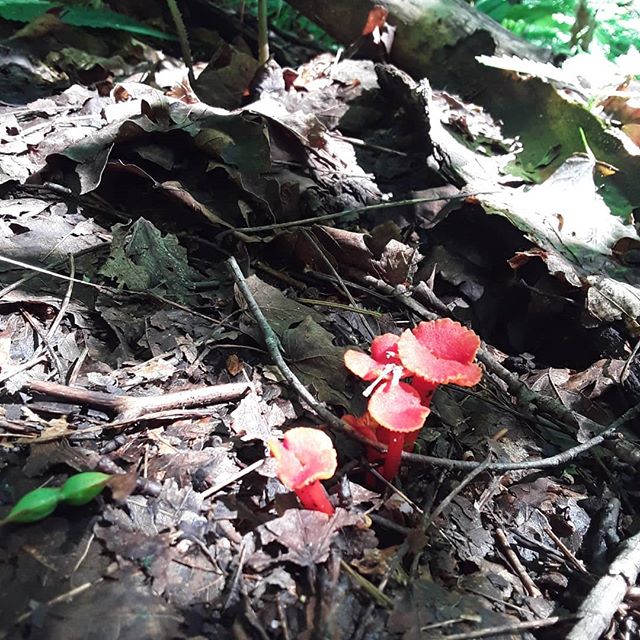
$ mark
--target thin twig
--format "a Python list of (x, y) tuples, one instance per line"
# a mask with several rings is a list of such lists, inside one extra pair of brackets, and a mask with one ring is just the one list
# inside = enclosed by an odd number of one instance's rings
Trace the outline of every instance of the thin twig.
[(210, 487), (198, 495), (200, 499), (204, 500), (210, 497), (227, 486), (236, 482), (245, 476), (261, 467), (265, 463), (265, 459), (260, 459), (236, 473), (231, 477)]
[(378, 472), (372, 465), (368, 465), (369, 471), (376, 479), (382, 483), (391, 491), (398, 496), (415, 510), (414, 511), (421, 515), (423, 514), (422, 508), (418, 505), (392, 483)]
[(29, 360), (21, 364), (11, 368), (1, 374), (0, 375), (0, 384), (5, 382), (14, 376), (33, 367), (39, 363), (46, 362), (47, 358), (43, 349), (38, 349), (30, 358)]
[(262, 334), (268, 352), (286, 380), (315, 413), (332, 426), (350, 435), (354, 438), (370, 446), (384, 450), (382, 446), (363, 437), (345, 422), (340, 419), (318, 402), (292, 371), (285, 361), (282, 354), (282, 347), (278, 338), (265, 317), (250, 290), (235, 258), (231, 257), (226, 261), (235, 282), (242, 295)]
[(542, 593), (527, 572), (520, 560), (511, 547), (509, 543), (506, 535), (503, 529), (497, 527), (495, 534), (498, 541), (509, 563), (520, 579), (529, 596), (534, 597), (541, 597)]
[[(1, 289), (0, 292), (0, 299), (12, 291), (23, 286), (25, 284), (36, 277), (37, 272), (34, 271)], [(110, 240), (99, 244), (90, 246), (75, 253), (73, 258), (77, 258), (104, 247), (110, 244)], [(49, 264), (49, 268), (52, 269), (63, 265), (66, 259), (61, 259)], [(26, 267), (26, 263), (19, 263), (15, 266)]]
[(36, 350), (36, 353), (43, 353), (46, 351), (55, 368), (58, 375), (58, 379), (62, 381), (64, 380), (64, 370), (61, 363), (50, 342), (49, 343), (48, 335), (42, 327), (38, 323), (34, 317), (25, 309), (21, 309), (20, 313), (38, 336), (41, 342)]
[[(435, 521), (442, 512), (452, 503), (456, 496), (478, 476), (485, 471), (490, 465), (490, 456), (481, 463), (466, 476), (438, 505), (431, 513), (425, 512), (421, 519), (419, 530), (424, 536), (427, 530)], [(420, 549), (416, 550), (412, 563), (411, 574), (416, 576), (421, 555), (424, 544)]]
[(393, 607), (393, 600), (384, 594), (383, 591), (378, 588), (365, 577), (351, 567), (348, 563), (343, 560), (340, 560), (341, 567), (352, 579), (356, 584), (362, 588), (381, 606), (392, 609)]
[(364, 309), (359, 307), (354, 307), (344, 304), (334, 302), (327, 300), (315, 299), (311, 298), (297, 297), (296, 300), (301, 303), (311, 305), (324, 306), (329, 308), (338, 309), (358, 314), (370, 316), (378, 319), (382, 317), (382, 313), (368, 309)]
[[(512, 463), (491, 463), (485, 470), (499, 472), (518, 470), (551, 468), (566, 464), (577, 457), (614, 436), (619, 429), (626, 423), (640, 415), (640, 402), (627, 411), (599, 434), (583, 443), (550, 457), (537, 460), (530, 460)], [(433, 459), (429, 456), (407, 453), (403, 453), (402, 459), (417, 464), (434, 465)], [(453, 460), (448, 464), (443, 464), (439, 466), (448, 466), (453, 469), (474, 469), (481, 463), (470, 461)]]
[[(61, 594), (52, 598), (41, 606), (49, 608), (61, 602), (72, 599), (92, 587), (96, 586), (104, 581), (105, 577), (101, 577), (92, 582), (90, 581), (84, 583)], [(28, 620), (37, 610), (36, 609), (32, 609), (22, 614), (13, 622), (12, 626), (14, 627)], [(0, 639), (3, 639), (7, 637), (7, 631), (0, 631)]]
[(553, 541), (567, 561), (578, 571), (584, 574), (588, 573), (583, 563), (577, 559), (575, 555), (552, 529), (550, 526), (545, 526), (544, 531)]
[(333, 264), (326, 254), (326, 250), (319, 243), (311, 232), (306, 229), (303, 229), (303, 234), (319, 255), (322, 260), (336, 280), (339, 288), (352, 306), (357, 308), (358, 305), (335, 268)]
[(403, 206), (448, 200), (453, 201), (462, 201), (469, 197), (494, 193), (496, 191), (482, 192), (465, 192), (463, 191), (453, 196), (446, 196), (442, 195), (429, 198), (419, 198), (388, 202), (383, 202), (352, 209), (342, 211), (288, 222), (260, 226), (236, 228), (235, 231), (246, 233), (254, 233), (309, 225), (370, 211), (401, 207)]
[(97, 290), (102, 293), (116, 297), (126, 295), (131, 297), (136, 296), (148, 297), (164, 303), (175, 308), (182, 310), (192, 315), (206, 320), (217, 326), (225, 326), (224, 322), (195, 310), (157, 294), (152, 291), (124, 292), (109, 286), (102, 285), (68, 276), (34, 265), (0, 255), (0, 261), (18, 267), (55, 278), (76, 284), (86, 286)]
[(48, 339), (51, 340), (57, 331), (63, 319), (70, 302), (75, 280), (75, 262), (73, 254), (69, 254), (69, 279), (67, 289), (64, 297), (62, 301), (57, 315), (49, 328), (47, 335)]
[(539, 629), (554, 626), (559, 623), (573, 620), (576, 616), (555, 616), (549, 618), (518, 623), (511, 625), (506, 625), (490, 627), (471, 632), (442, 636), (442, 640), (471, 640), (479, 638), (484, 638), (488, 636), (501, 635), (505, 635), (512, 636), (517, 633), (521, 633), (528, 630)]
[(25, 262), (12, 259), (4, 256), (0, 256), (0, 261), (15, 266), (31, 271), (69, 282), (75, 283), (97, 289), (98, 291), (105, 292), (117, 292), (117, 291), (105, 286), (78, 279), (55, 272), (45, 268), (30, 264)]

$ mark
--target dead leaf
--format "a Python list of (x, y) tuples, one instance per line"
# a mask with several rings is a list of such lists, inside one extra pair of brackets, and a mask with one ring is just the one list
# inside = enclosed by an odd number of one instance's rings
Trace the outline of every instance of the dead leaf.
[(179, 243), (176, 237), (170, 234), (164, 236), (153, 224), (143, 218), (140, 218), (130, 225), (115, 224), (109, 258), (100, 270), (101, 274), (115, 280), (120, 288), (126, 288), (131, 291), (142, 292), (152, 291), (160, 295), (166, 295), (176, 301), (185, 301), (198, 275), (188, 264), (186, 251)]
[(264, 545), (276, 542), (288, 549), (286, 553), (279, 556), (278, 560), (283, 561), (287, 560), (299, 565), (309, 567), (325, 561), (328, 556), (332, 540), (338, 535), (340, 527), (356, 525), (361, 519), (361, 515), (351, 514), (346, 510), (338, 508), (333, 516), (328, 516), (316, 511), (300, 509), (289, 509), (285, 514), (258, 527), (258, 532)]
[(244, 440), (259, 440), (266, 442), (274, 436), (274, 429), (283, 425), (286, 421), (296, 417), (291, 405), (285, 403), (283, 407), (275, 403), (268, 403), (258, 396), (256, 392), (253, 390), (243, 397), (230, 415), (231, 419), (230, 429)]
[(244, 370), (244, 364), (237, 354), (233, 354), (229, 355), (226, 361), (226, 368), (231, 376), (236, 376)]

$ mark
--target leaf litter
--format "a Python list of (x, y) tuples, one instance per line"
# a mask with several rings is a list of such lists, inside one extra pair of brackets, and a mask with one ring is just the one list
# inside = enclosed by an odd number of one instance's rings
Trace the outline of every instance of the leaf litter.
[[(290, 367), (310, 391), (339, 414), (364, 411), (361, 388), (342, 365), (346, 348), (366, 349), (373, 336), (414, 327), (423, 317), (403, 303), (422, 282), (446, 311), (475, 328), (507, 371), (573, 413), (570, 426), (514, 401), (506, 380), (487, 372), (478, 388), (438, 390), (417, 452), (454, 460), (516, 462), (551, 456), (593, 436), (589, 419), (605, 426), (638, 400), (636, 237), (628, 214), (638, 203), (626, 177), (606, 182), (598, 172), (601, 160), (629, 169), (636, 161), (624, 147), (605, 157), (592, 112), (582, 118), (590, 148), (558, 154), (547, 131), (533, 145), (531, 121), (503, 125), (489, 110), (370, 61), (306, 55), (296, 71), (271, 64), (259, 73), (245, 34), (229, 44), (208, 27), (199, 34), (220, 45), (191, 91), (183, 65), (169, 54), (131, 39), (123, 49), (67, 24), (46, 56), (27, 31), (8, 45), (21, 69), (2, 81), (12, 101), (1, 104), (0, 340), (2, 516), (30, 489), (60, 485), (77, 471), (123, 474), (122, 489), (75, 510), (63, 505), (44, 522), (4, 527), (0, 549), (2, 577), (3, 637), (81, 638), (315, 637), (324, 631), (337, 638), (431, 638), (571, 614), (614, 556), (618, 542), (634, 532), (636, 442), (631, 424), (620, 427), (631, 456), (622, 459), (610, 445), (550, 469), (482, 472), (455, 495), (466, 473), (406, 462), (393, 490), (372, 480), (361, 446), (338, 432), (331, 433), (340, 457), (337, 477), (325, 484), (337, 509), (333, 516), (300, 509), (265, 460), (265, 443), (291, 427), (318, 423), (310, 407), (286, 385), (223, 263), (229, 253), (242, 262), (250, 290), (278, 338)], [(84, 391), (141, 399), (229, 383), (245, 383), (243, 393), (199, 408), (186, 404), (119, 423)], [(517, 71), (544, 79), (542, 92), (583, 91), (571, 75), (520, 62)], [(570, 139), (561, 109), (587, 109), (549, 95), (559, 139)], [(381, 29), (376, 55), (392, 46), (385, 19), (378, 15), (356, 48)], [(29, 390), (39, 380), (73, 388), (65, 397)], [(153, 60), (146, 84), (140, 82), (140, 64)], [(625, 623), (637, 626), (631, 601)], [(512, 60), (484, 60), (514, 69)], [(71, 55), (66, 38), (84, 53)]]

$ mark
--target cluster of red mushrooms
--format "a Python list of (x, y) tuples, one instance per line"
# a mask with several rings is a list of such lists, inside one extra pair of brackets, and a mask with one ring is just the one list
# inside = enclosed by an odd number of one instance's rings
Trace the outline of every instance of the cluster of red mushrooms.
[[(384, 453), (370, 446), (367, 455), (370, 462), (382, 462), (381, 473), (388, 480), (394, 478), (399, 470), (402, 451), (412, 451), (418, 435), (430, 411), (430, 403), (435, 390), (443, 383), (469, 387), (479, 383), (482, 373), (480, 367), (473, 362), (480, 345), (480, 339), (473, 331), (448, 318), (421, 323), (411, 330), (405, 330), (400, 336), (389, 333), (378, 336), (372, 342), (369, 355), (359, 351), (347, 350), (344, 357), (345, 366), (354, 374), (370, 384), (362, 394), (369, 398), (367, 410), (361, 417), (347, 415), (342, 418), (368, 440), (385, 445), (388, 450)], [(283, 484), (295, 492), (304, 507), (332, 515), (334, 510), (320, 481), (332, 477), (337, 465), (336, 453), (329, 435), (316, 429), (302, 427), (289, 430), (282, 441), (271, 441), (268, 446), (277, 463), (276, 473)]]

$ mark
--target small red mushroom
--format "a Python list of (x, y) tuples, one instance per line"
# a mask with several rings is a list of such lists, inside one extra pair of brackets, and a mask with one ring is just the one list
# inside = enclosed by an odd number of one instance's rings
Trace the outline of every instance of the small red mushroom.
[(386, 382), (377, 389), (372, 395), (368, 405), (368, 411), (372, 418), (379, 424), (382, 431), (378, 438), (387, 444), (387, 451), (381, 473), (386, 479), (391, 480), (398, 472), (406, 437), (410, 434), (417, 434), (422, 427), (430, 411), (428, 407), (422, 404), (420, 395), (410, 384), (399, 382)]
[(399, 336), (387, 334), (376, 337), (371, 344), (371, 355), (348, 349), (344, 357), (346, 367), (357, 376), (372, 383), (362, 394), (370, 397), (366, 415), (348, 422), (368, 438), (387, 445), (389, 451), (383, 456), (370, 451), (370, 459), (384, 458), (382, 473), (387, 480), (393, 478), (398, 471), (403, 448), (410, 450), (429, 412), (429, 407), (433, 393), (439, 385), (451, 383), (463, 386), (472, 386), (478, 383), (482, 374), (480, 367), (473, 362), (480, 345), (480, 339), (473, 331), (450, 319), (442, 319), (430, 322), (423, 322), (411, 330), (406, 330)]
[(473, 361), (480, 346), (480, 339), (473, 331), (450, 319), (446, 318), (430, 322), (422, 322), (413, 329), (404, 331), (400, 337), (397, 345), (398, 353), (403, 365), (414, 374), (412, 385), (420, 393), (423, 403), (429, 404), (434, 391), (441, 384), (456, 384), (460, 386), (473, 386), (481, 380), (482, 370)]
[(347, 350), (344, 355), (345, 366), (354, 374), (364, 380), (375, 382), (385, 380), (399, 379), (407, 376), (411, 373), (405, 370), (400, 361), (397, 346), (400, 337), (394, 334), (387, 333), (374, 338), (371, 344), (371, 356), (357, 350)]
[(320, 480), (329, 479), (334, 475), (337, 465), (337, 456), (331, 440), (327, 434), (315, 428), (299, 427), (288, 430), (281, 442), (272, 439), (268, 444), (271, 456), (275, 458), (277, 463), (276, 472), (279, 479), (288, 489), (293, 490), (304, 507), (311, 510), (316, 510), (331, 516), (335, 511), (329, 500), (328, 495)]
[(360, 418), (354, 418), (354, 426), (362, 434), (387, 446), (388, 450), (386, 454), (381, 454), (374, 450), (370, 451), (368, 456), (370, 461), (382, 458), (384, 462), (380, 473), (389, 480), (396, 475), (400, 465), (401, 454), (406, 440), (414, 441), (430, 410), (420, 402), (420, 395), (408, 384), (399, 381), (413, 374), (400, 361), (398, 350), (399, 336), (392, 334), (384, 334), (371, 341), (371, 356), (354, 350), (348, 350), (344, 357), (346, 367), (354, 374), (366, 381), (372, 381), (372, 385), (363, 393), (371, 396), (366, 414)]

